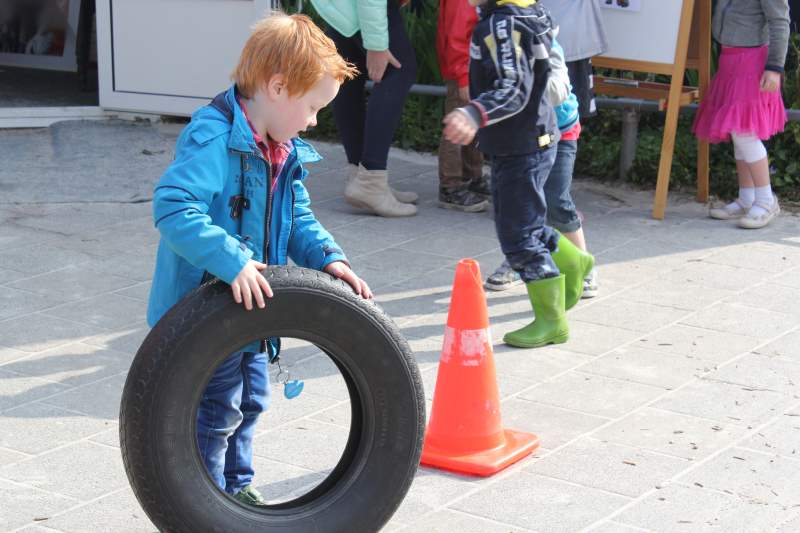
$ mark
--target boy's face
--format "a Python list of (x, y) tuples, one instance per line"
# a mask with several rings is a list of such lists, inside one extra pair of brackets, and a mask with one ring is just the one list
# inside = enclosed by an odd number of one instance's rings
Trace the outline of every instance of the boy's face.
[(267, 128), (267, 132), (272, 139), (279, 142), (287, 142), (309, 128), (317, 125), (317, 112), (328, 105), (335, 97), (338, 92), (340, 85), (336, 79), (329, 75), (325, 75), (312, 88), (302, 95), (297, 94), (290, 96), (282, 83), (280, 76), (276, 76), (268, 83), (266, 88), (268, 100), (275, 106), (275, 113), (271, 114), (273, 118)]

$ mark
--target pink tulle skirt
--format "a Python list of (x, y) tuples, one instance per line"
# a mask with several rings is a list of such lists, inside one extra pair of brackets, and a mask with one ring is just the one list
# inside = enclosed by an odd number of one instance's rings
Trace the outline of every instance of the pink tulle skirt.
[(768, 46), (754, 48), (745, 48), (723, 47), (719, 60), (719, 67), (704, 98), (700, 104), (693, 126), (693, 131), (698, 138), (714, 143), (729, 141), (731, 132), (745, 135), (752, 134), (765, 141), (775, 134), (783, 131), (787, 118), (781, 91), (765, 92), (760, 89), (760, 82), (766, 63), (768, 52)]

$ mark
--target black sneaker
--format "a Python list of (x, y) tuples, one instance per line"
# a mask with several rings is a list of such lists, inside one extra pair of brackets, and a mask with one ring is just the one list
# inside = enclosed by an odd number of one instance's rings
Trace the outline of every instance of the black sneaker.
[(472, 182), (469, 185), (469, 191), (490, 200), (491, 198), (491, 189), (489, 181), (487, 177), (483, 176), (470, 181)]
[(440, 189), (439, 196), (439, 206), (443, 208), (473, 213), (482, 212), (488, 208), (489, 202), (483, 197), (471, 191), (467, 188), (462, 189), (456, 189), (452, 190)]

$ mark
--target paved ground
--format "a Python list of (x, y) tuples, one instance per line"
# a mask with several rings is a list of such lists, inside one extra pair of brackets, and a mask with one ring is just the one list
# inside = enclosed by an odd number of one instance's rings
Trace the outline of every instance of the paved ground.
[[(615, 190), (581, 181), (575, 194), (587, 220), (587, 236), (600, 264), (601, 297), (582, 303), (569, 314), (573, 339), (560, 347), (526, 351), (494, 346), (506, 426), (539, 433), (543, 447), (535, 456), (492, 478), (477, 480), (421, 469), (409, 495), (385, 531), (468, 533), (586, 531), (623, 533), (637, 531), (800, 531), (800, 219), (786, 215), (765, 231), (749, 232), (704, 218), (705, 209), (686, 198), (673, 197), (666, 222), (649, 220), (650, 194)], [(0, 465), (0, 531), (51, 532), (153, 532), (153, 528), (131, 494), (122, 468), (117, 439), (118, 403), (127, 368), (147, 330), (143, 319), (156, 242), (148, 201), (152, 183), (171, 158), (177, 125), (67, 122), (45, 130), (0, 131)], [(341, 200), (343, 153), (337, 146), (320, 146), (327, 160), (313, 168), (309, 184), (319, 218), (332, 230), (410, 340), (424, 374), (427, 399), (432, 398), (454, 264), (460, 257), (475, 256), (486, 273), (501, 259), (488, 215), (465, 215), (435, 208), (436, 168), (433, 159), (395, 153), (391, 165), (397, 185), (418, 191), (425, 201), (415, 219), (389, 220), (354, 215)], [(337, 458), (347, 427), (348, 400), (334, 368), (311, 347), (296, 343), (285, 353), (295, 372), (306, 379), (306, 393), (290, 403), (277, 394), (256, 443), (258, 485), (274, 499), (316, 483)], [(530, 319), (521, 289), (489, 296), (494, 339)], [(274, 456), (276, 440), (286, 455)]]

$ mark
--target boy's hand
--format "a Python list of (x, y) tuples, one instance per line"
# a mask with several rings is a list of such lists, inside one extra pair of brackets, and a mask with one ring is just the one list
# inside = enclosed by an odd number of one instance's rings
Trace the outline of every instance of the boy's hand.
[(369, 77), (373, 82), (378, 83), (382, 80), (386, 69), (389, 64), (400, 70), (401, 64), (393, 55), (389, 49), (381, 51), (367, 50), (367, 70)]
[(467, 145), (471, 143), (477, 132), (477, 128), (473, 122), (461, 111), (455, 110), (448, 114), (443, 121), (445, 128), (443, 134), (447, 140), (454, 144), (463, 145)]
[(465, 87), (459, 87), (458, 90), (458, 95), (460, 100), (462, 104), (466, 104), (469, 103), (470, 99), (469, 87), (467, 86), (463, 86)]
[(775, 71), (765, 70), (761, 78), (760, 83), (760, 87), (762, 91), (767, 92), (774, 92), (780, 88), (781, 80), (781, 75)]
[(324, 268), (324, 271), (336, 278), (346, 281), (353, 289), (359, 295), (366, 299), (372, 299), (373, 295), (369, 287), (366, 282), (358, 277), (345, 262), (337, 261), (331, 263)]
[(259, 272), (267, 268), (266, 264), (252, 260), (249, 260), (234, 280), (231, 285), (233, 296), (236, 303), (244, 303), (245, 308), (249, 311), (254, 307), (252, 301), (254, 297), (259, 308), (265, 308), (265, 303), (264, 294), (269, 298), (273, 297), (273, 292), (267, 280)]

